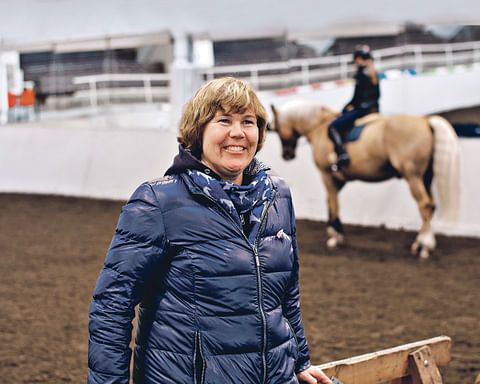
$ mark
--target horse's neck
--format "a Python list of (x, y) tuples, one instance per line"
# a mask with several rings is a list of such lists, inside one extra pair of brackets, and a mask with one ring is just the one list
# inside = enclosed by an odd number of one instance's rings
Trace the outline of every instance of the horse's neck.
[(325, 132), (328, 126), (338, 114), (338, 113), (326, 107), (320, 106), (312, 115), (312, 112), (306, 114), (302, 117), (310, 116), (308, 123), (302, 124), (300, 125), (300, 129), (297, 130), (299, 134), (305, 136), (310, 143), (317, 135), (321, 135), (324, 130)]

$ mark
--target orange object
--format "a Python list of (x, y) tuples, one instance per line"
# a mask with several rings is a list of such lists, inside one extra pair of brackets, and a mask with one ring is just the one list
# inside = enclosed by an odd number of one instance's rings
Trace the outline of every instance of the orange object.
[(20, 105), (23, 106), (27, 106), (34, 105), (35, 103), (35, 90), (31, 89), (25, 89), (20, 96)]
[(14, 93), (10, 92), (8, 92), (8, 104), (9, 108), (12, 108), (16, 106), (16, 101), (17, 97)]

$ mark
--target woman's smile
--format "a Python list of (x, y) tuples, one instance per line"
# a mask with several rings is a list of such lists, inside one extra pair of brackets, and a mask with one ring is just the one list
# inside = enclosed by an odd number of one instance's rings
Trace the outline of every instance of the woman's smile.
[(243, 151), (246, 149), (242, 146), (225, 146), (227, 147), (223, 147), (228, 151), (237, 152)]
[(256, 153), (258, 144), (259, 133), (256, 115), (248, 110), (243, 113), (226, 112), (223, 110), (219, 110), (211, 121), (208, 122), (203, 132), (202, 151), (201, 161), (219, 175), (223, 180), (232, 182), (238, 184), (242, 183), (243, 170), (249, 165)]

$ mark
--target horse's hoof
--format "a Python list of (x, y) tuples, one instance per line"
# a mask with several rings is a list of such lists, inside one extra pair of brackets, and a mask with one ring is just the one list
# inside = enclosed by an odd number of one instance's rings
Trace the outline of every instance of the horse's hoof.
[(333, 237), (329, 237), (331, 238), (328, 238), (326, 244), (329, 249), (332, 249), (337, 247), (338, 243), (337, 238)]
[(411, 248), (411, 252), (414, 256), (415, 255), (418, 253), (420, 247), (420, 243), (416, 241), (412, 244)]
[(422, 248), (419, 253), (419, 259), (421, 260), (425, 260), (429, 258), (429, 250), (427, 248), (423, 247)]
[(342, 245), (344, 242), (344, 235), (339, 233), (337, 237), (337, 245)]

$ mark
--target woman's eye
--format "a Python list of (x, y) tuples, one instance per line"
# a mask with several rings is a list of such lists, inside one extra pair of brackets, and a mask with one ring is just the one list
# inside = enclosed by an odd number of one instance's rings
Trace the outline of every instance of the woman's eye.
[(227, 124), (230, 122), (229, 119), (220, 119), (219, 122)]
[(255, 121), (251, 120), (245, 120), (244, 123), (248, 125), (255, 125)]

